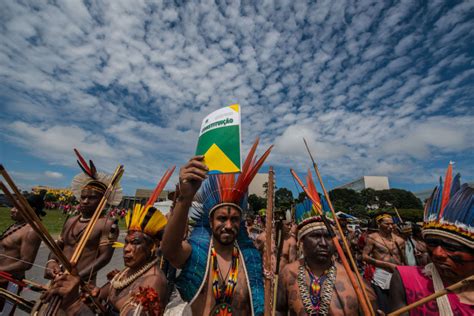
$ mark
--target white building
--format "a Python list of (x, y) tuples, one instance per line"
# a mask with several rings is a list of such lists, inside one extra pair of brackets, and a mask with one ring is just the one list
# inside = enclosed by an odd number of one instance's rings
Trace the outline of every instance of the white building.
[(249, 186), (248, 195), (254, 194), (258, 196), (258, 197), (262, 197), (264, 198), (266, 197), (265, 192), (266, 188), (264, 186), (265, 183), (268, 183), (268, 173), (257, 173)]
[(370, 188), (376, 190), (386, 190), (390, 189), (388, 177), (384, 176), (363, 176), (363, 177), (338, 187), (336, 188), (340, 188), (351, 189), (359, 192), (365, 189)]

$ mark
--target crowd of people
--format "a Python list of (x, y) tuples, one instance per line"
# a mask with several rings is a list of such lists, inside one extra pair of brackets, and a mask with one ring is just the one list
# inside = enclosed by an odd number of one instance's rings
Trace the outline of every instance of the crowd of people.
[[(56, 243), (66, 257), (72, 259), (82, 234), (89, 234), (84, 249), (72, 270), (66, 273), (57, 256), (51, 253), (45, 263), (45, 277), (52, 281), (40, 288), (41, 296), (29, 312), (50, 315), (54, 303), (67, 315), (93, 315), (99, 313), (110, 315), (304, 315), (384, 315), (416, 302), (433, 293), (472, 277), (474, 270), (474, 189), (449, 176), (433, 192), (426, 204), (423, 226), (402, 222), (395, 226), (391, 213), (380, 212), (374, 219), (374, 225), (353, 229), (313, 201), (306, 201), (297, 207), (292, 218), (282, 219), (282, 238), (278, 244), (276, 225), (265, 227), (265, 221), (248, 215), (247, 191), (250, 183), (270, 153), (270, 147), (256, 160), (257, 141), (247, 157), (239, 174), (210, 174), (202, 156), (194, 156), (181, 168), (171, 212), (165, 216), (154, 206), (154, 199), (170, 177), (163, 177), (146, 205), (138, 205), (125, 216), (127, 231), (123, 245), (119, 241), (119, 227), (117, 221), (103, 214), (89, 232), (89, 223), (105, 194), (109, 206), (117, 206), (121, 199), (120, 186), (110, 187), (111, 176), (98, 172), (93, 164), (87, 165), (80, 159), (82, 172), (72, 180), (72, 190), (79, 202), (79, 214), (68, 218)], [(17, 209), (12, 207), (11, 216), (14, 222), (0, 237), (0, 281), (1, 291), (0, 311), (5, 315), (13, 314), (16, 306), (24, 308), (18, 295), (25, 284), (25, 273), (33, 264), (42, 239)], [(407, 311), (401, 315), (474, 315), (474, 283), (466, 281), (456, 289)], [(97, 284), (97, 271), (107, 269), (116, 247), (123, 247), (123, 268), (110, 271), (107, 284)], [(39, 195), (28, 200), (37, 213), (43, 215), (44, 203)], [(267, 246), (271, 247), (271, 269), (265, 268), (263, 257)], [(267, 295), (266, 280), (270, 280), (272, 296)], [(346, 257), (354, 259), (355, 265), (348, 264)], [(350, 250), (340, 247), (346, 240)]]

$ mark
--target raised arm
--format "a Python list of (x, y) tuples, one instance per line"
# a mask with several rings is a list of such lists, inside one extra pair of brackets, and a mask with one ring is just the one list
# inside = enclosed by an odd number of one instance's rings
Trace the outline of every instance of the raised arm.
[(208, 169), (204, 163), (204, 156), (195, 156), (184, 166), (180, 169), (179, 178), (179, 196), (175, 206), (167, 224), (161, 244), (161, 249), (164, 256), (175, 268), (182, 268), (190, 255), (192, 250), (190, 245), (187, 241), (183, 240), (185, 236), (189, 209), (191, 207), (194, 196), (200, 187), (202, 182), (207, 178)]

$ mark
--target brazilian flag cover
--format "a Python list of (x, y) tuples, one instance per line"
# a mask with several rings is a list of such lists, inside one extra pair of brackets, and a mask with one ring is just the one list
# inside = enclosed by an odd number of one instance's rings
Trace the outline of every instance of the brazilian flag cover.
[(209, 174), (226, 173), (236, 173), (241, 171), (241, 157), (240, 153), (241, 141), (241, 127), (240, 129), (241, 119), (240, 107), (237, 103), (224, 108), (214, 111), (205, 118), (202, 123), (196, 151), (196, 155), (205, 155), (204, 161), (209, 169)]

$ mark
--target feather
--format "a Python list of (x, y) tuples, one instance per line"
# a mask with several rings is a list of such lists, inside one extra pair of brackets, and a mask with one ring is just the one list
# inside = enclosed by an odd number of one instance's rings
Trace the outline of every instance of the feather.
[(452, 163), (450, 162), (447, 169), (445, 177), (445, 181), (443, 190), (441, 198), (440, 211), (439, 217), (441, 218), (443, 216), (444, 210), (448, 202), (450, 197), (450, 193), (452, 182)]
[(127, 229), (131, 228), (130, 227), (130, 220), (133, 214), (132, 215), (133, 211), (134, 210), (131, 210), (127, 211), (125, 218), (125, 221)]
[(76, 148), (73, 149), (75, 153), (78, 158), (78, 161), (77, 161), (79, 165), (84, 172), (91, 177), (93, 177), (90, 169), (85, 160)]
[(145, 205), (146, 206), (150, 206), (154, 204), (158, 198), (160, 194), (166, 185), (169, 179), (173, 173), (175, 169), (175, 166), (171, 167), (173, 168), (167, 170), (153, 191), (149, 199)]
[(165, 227), (167, 223), (167, 219), (160, 211), (156, 210), (155, 211), (144, 228), (143, 232), (152, 236), (154, 235), (159, 231), (160, 231)]
[(112, 248), (124, 248), (125, 244), (120, 242), (115, 242), (112, 244)]
[(92, 160), (89, 160), (91, 173), (91, 177), (94, 179), (96, 179), (97, 170)]

